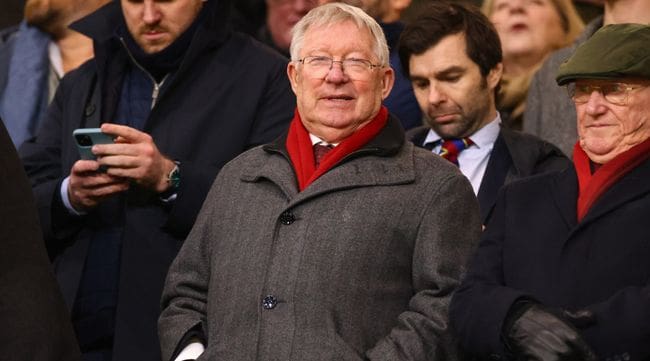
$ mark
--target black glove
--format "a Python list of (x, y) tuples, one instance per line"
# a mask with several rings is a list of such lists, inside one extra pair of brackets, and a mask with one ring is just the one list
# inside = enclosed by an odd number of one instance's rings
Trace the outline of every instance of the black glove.
[(546, 310), (540, 305), (530, 302), (516, 307), (510, 312), (505, 324), (504, 335), (506, 345), (514, 355), (516, 359), (542, 361), (566, 361), (570, 360), (581, 361), (595, 361), (596, 357), (590, 346), (584, 341), (579, 333), (568, 323)]

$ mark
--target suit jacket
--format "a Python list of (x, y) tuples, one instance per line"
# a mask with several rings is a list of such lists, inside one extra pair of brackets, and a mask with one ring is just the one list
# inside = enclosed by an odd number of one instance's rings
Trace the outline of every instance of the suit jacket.
[(0, 31), (0, 115), (3, 119), (7, 130), (17, 148), (26, 140), (34, 136), (38, 127), (45, 118), (51, 96), (49, 86), (51, 67), (48, 51), (51, 40), (49, 34), (23, 21), (19, 26)]
[(491, 354), (505, 355), (500, 338), (502, 324), (510, 307), (517, 298), (528, 297), (552, 308), (592, 310), (596, 321), (593, 325), (585, 325), (579, 330), (600, 360), (650, 360), (650, 224), (647, 219), (650, 212), (650, 161), (646, 161), (618, 181), (597, 200), (581, 222), (577, 222), (578, 177), (573, 168), (522, 180), (505, 186), (500, 196), (492, 219), (482, 237), (479, 248), (470, 266), (470, 271), (454, 298), (451, 307), (451, 320), (466, 350), (486, 358)]
[(563, 87), (558, 86), (555, 79), (560, 65), (574, 53), (578, 46), (582, 44), (602, 26), (603, 21), (602, 17), (598, 17), (588, 24), (582, 33), (571, 46), (556, 51), (547, 59), (535, 75), (529, 88), (524, 116), (523, 130), (552, 143), (560, 148), (567, 156), (572, 157), (573, 148), (578, 138), (577, 131), (575, 106)]
[[(520, 178), (551, 171), (562, 170), (572, 164), (557, 147), (536, 137), (501, 126), (499, 135), (496, 140), (484, 175), (477, 195), (483, 223), (486, 224), (493, 209), (499, 189), (504, 185)], [(407, 133), (407, 137), (417, 146), (422, 147), (430, 128), (423, 126)]]
[(285, 147), (285, 139), (246, 152), (224, 167), (207, 197), (196, 224), (170, 269), (163, 297), (163, 310), (159, 324), (164, 360), (169, 360), (183, 338), (192, 329), (199, 326), (207, 339), (207, 348), (199, 360), (264, 361), (369, 360), (456, 360), (456, 342), (448, 336), (447, 303), (463, 272), (466, 258), (474, 249), (480, 228), (477, 204), (468, 181), (450, 164), (405, 141), (397, 118), (390, 118), (388, 124), (373, 141), (350, 155), (300, 193)]
[(0, 120), (0, 218), (2, 222), (0, 227), (0, 316), (2, 323), (0, 330), (0, 353), (2, 360), (9, 361), (39, 360), (46, 361), (71, 361), (80, 360), (80, 354), (64, 302), (49, 263), (43, 242), (35, 204), (28, 181), (8, 133)]
[(230, 32), (225, 21), (230, 2), (219, 0), (205, 3), (207, 16), (196, 32), (181, 65), (166, 83), (142, 130), (151, 135), (161, 153), (181, 163), (181, 179), (176, 198), (172, 203), (162, 202), (160, 196), (134, 185), (122, 195), (106, 201), (84, 216), (73, 215), (64, 208), (60, 195), (60, 186), (79, 156), (71, 134), (75, 128), (99, 126), (103, 122), (112, 120), (116, 110), (126, 67), (132, 66), (121, 42), (114, 37), (116, 24), (120, 23), (121, 13), (118, 2), (111, 2), (78, 24), (76, 28), (94, 39), (96, 57), (64, 77), (46, 118), (35, 139), (22, 145), (20, 153), (35, 193), (47, 246), (68, 306), (72, 308), (82, 274), (91, 236), (117, 224), (122, 229), (120, 275), (113, 352), (113, 360), (160, 360), (160, 353), (156, 330), (160, 298), (167, 269), (188, 233), (217, 172), (227, 162), (246, 149), (271, 141), (282, 133), (291, 119), (296, 103), (286, 75), (286, 59), (249, 37)]

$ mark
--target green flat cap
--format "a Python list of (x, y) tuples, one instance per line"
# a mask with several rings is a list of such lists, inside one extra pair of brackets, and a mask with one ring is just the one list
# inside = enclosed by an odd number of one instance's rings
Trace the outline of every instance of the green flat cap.
[(556, 78), (557, 84), (562, 85), (577, 79), (606, 79), (635, 78), (650, 79), (650, 26), (639, 24), (615, 24), (605, 26), (600, 29), (578, 48), (572, 56), (560, 66)]

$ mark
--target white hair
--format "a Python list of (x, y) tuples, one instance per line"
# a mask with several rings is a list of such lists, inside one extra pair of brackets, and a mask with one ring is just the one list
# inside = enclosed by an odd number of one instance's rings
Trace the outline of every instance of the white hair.
[(359, 8), (342, 3), (329, 3), (314, 8), (295, 25), (292, 31), (292, 39), (290, 49), (291, 58), (294, 62), (299, 59), (299, 54), (303, 47), (304, 37), (307, 30), (312, 27), (328, 26), (334, 24), (338, 24), (349, 21), (354, 22), (359, 29), (368, 29), (374, 41), (372, 45), (373, 51), (377, 57), (381, 65), (387, 66), (389, 61), (389, 52), (385, 36), (379, 24), (371, 17)]

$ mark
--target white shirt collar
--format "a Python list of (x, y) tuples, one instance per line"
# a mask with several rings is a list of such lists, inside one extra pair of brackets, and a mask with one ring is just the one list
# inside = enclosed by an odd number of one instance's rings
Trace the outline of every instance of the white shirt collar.
[(48, 49), (48, 54), (50, 63), (52, 67), (56, 73), (60, 80), (64, 74), (63, 69), (62, 58), (60, 50), (54, 41), (50, 41)]
[(340, 143), (329, 143), (310, 133), (309, 134), (312, 145), (320, 144), (325, 146), (330, 145), (331, 145), (335, 147)]
[[(500, 115), (497, 111), (496, 117), (491, 121), (471, 135), (469, 136), (473, 143), (473, 146), (480, 148), (491, 146), (496, 140), (499, 134), (500, 130), (500, 126), (501, 120)], [(430, 129), (424, 141), (423, 145), (428, 143), (437, 142), (443, 139), (432, 129)]]

